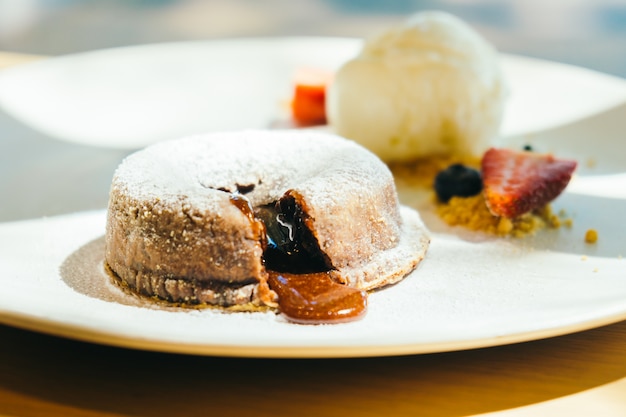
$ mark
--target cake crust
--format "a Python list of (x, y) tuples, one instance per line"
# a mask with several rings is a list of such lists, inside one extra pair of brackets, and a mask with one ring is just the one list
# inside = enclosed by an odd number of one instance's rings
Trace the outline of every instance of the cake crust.
[(397, 282), (413, 270), (425, 254), (430, 239), (416, 211), (400, 207), (391, 173), (375, 155), (352, 142), (333, 135), (309, 131), (246, 131), (203, 135), (155, 144), (126, 158), (116, 171), (111, 186), (106, 232), (106, 263), (118, 279), (138, 293), (174, 302), (255, 308), (276, 305), (276, 294), (268, 287), (263, 255), (266, 239), (264, 225), (251, 214), (257, 208), (291, 197), (306, 213), (306, 224), (328, 261), (334, 280), (356, 288), (371, 289)]

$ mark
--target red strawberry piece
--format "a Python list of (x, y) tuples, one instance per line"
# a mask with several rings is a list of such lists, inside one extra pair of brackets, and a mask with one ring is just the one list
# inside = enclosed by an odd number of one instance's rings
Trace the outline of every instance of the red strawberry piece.
[(549, 154), (539, 154), (531, 152), (496, 148), (491, 148), (483, 156), (482, 163), (483, 193), (488, 207), (492, 214), (509, 218), (513, 218), (544, 206), (556, 198), (565, 188), (569, 182), (577, 164), (574, 160), (558, 159)]

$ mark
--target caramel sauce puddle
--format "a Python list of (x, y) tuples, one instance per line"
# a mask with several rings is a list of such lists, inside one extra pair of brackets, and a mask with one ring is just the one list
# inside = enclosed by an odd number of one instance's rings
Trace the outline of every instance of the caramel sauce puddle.
[(280, 310), (290, 321), (303, 324), (314, 324), (337, 323), (352, 321), (363, 317), (367, 309), (367, 292), (336, 283), (331, 278), (329, 272), (322, 272), (298, 274), (272, 271), (268, 271), (269, 275), (268, 284), (279, 296), (278, 302)]

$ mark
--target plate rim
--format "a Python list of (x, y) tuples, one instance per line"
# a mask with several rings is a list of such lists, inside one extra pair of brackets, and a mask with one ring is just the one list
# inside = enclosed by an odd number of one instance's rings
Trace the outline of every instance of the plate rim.
[(489, 348), (536, 341), (578, 333), (621, 322), (626, 320), (626, 311), (617, 314), (568, 325), (478, 339), (430, 343), (418, 343), (383, 345), (307, 346), (295, 346), (273, 345), (253, 346), (220, 344), (178, 343), (161, 340), (123, 336), (114, 332), (98, 331), (92, 328), (33, 317), (20, 313), (0, 310), (0, 323), (4, 325), (51, 336), (64, 338), (76, 341), (113, 347), (165, 353), (241, 358), (278, 359), (329, 359), (352, 358), (383, 357), (430, 354)]

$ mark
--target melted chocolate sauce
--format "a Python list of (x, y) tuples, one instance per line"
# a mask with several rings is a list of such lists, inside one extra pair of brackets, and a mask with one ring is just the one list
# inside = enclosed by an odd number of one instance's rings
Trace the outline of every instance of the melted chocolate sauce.
[(334, 323), (352, 321), (360, 318), (365, 314), (367, 307), (367, 292), (339, 284), (331, 279), (328, 272), (321, 272), (306, 274), (298, 274), (269, 271), (269, 286), (279, 295), (279, 304), (281, 312), (292, 322), (312, 324)]
[(264, 251), (264, 257), (266, 268), (271, 270), (283, 272), (306, 273), (327, 271), (331, 268), (330, 263), (320, 249), (317, 241), (309, 229), (305, 226), (301, 207), (296, 204), (293, 199), (283, 199), (275, 204), (257, 208), (255, 212), (256, 217), (264, 223), (266, 228), (267, 245)]

